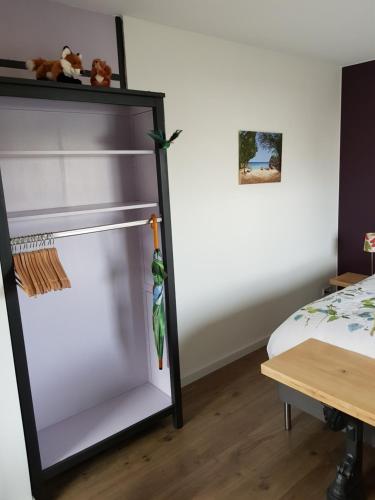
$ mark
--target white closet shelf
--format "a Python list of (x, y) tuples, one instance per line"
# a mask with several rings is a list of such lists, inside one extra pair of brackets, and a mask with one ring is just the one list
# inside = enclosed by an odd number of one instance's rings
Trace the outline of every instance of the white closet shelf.
[(11, 158), (15, 158), (20, 157), (24, 158), (29, 157), (43, 157), (66, 156), (106, 156), (110, 155), (114, 156), (125, 155), (152, 155), (155, 153), (154, 150), (16, 150), (12, 151), (0, 151), (0, 157)]
[(35, 210), (18, 211), (8, 212), (8, 220), (11, 222), (59, 217), (100, 213), (120, 211), (132, 210), (156, 207), (159, 205), (155, 202), (122, 202), (114, 203), (109, 203), (95, 204), (78, 206), (60, 207)]
[(43, 470), (53, 465), (84, 450), (156, 413), (171, 406), (171, 397), (167, 395), (150, 383), (145, 383), (121, 395), (39, 431), (38, 436)]

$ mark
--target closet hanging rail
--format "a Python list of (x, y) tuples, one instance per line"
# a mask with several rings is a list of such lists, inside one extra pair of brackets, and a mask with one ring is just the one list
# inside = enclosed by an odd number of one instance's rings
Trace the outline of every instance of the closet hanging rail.
[[(52, 232), (30, 235), (14, 237), (10, 240), (11, 245), (18, 245), (23, 243), (44, 241), (47, 234), (49, 239), (55, 239), (73, 236), (83, 235), (93, 233), (138, 226), (147, 225), (152, 223), (152, 219), (147, 219), (143, 220), (134, 221), (112, 224), (69, 230), (56, 232)], [(159, 222), (163, 221), (160, 216), (157, 220)]]

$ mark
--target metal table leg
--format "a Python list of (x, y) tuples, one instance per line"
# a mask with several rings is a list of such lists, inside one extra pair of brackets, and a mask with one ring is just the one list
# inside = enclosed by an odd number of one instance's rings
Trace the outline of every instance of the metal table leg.
[(324, 407), (324, 415), (330, 429), (334, 431), (345, 430), (346, 448), (344, 457), (341, 463), (337, 467), (336, 477), (327, 490), (327, 500), (366, 500), (363, 484), (362, 471), (363, 443), (363, 423), (360, 421), (333, 408)]
[(291, 405), (288, 403), (284, 403), (284, 426), (286, 431), (290, 431), (292, 427), (291, 418)]

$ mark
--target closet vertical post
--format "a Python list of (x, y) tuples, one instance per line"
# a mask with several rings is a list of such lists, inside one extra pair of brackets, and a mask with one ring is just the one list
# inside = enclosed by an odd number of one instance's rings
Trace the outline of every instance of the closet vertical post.
[[(179, 353), (175, 289), (172, 234), (171, 227), (171, 218), (168, 171), (167, 168), (167, 154), (165, 150), (156, 146), (156, 159), (160, 210), (162, 214), (163, 222), (161, 226), (162, 245), (164, 250), (164, 256), (165, 266), (168, 277), (165, 283), (167, 327), (167, 334), (170, 357), (170, 369), (172, 393), (172, 400), (174, 405), (173, 416), (174, 424), (176, 428), (181, 428), (183, 424), (182, 406), (180, 385), (181, 387), (180, 374)], [(162, 100), (158, 100), (153, 110), (155, 130), (159, 130), (165, 134), (165, 129), (164, 108)]]

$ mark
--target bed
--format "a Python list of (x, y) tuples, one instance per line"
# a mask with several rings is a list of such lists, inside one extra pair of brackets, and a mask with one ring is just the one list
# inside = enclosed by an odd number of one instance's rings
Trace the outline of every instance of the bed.
[[(268, 354), (271, 358), (301, 343), (310, 338), (314, 338), (370, 357), (375, 358), (375, 275), (356, 284), (322, 298), (303, 307), (290, 316), (271, 336), (267, 348)], [(291, 407), (294, 406), (324, 421), (323, 408), (320, 403), (281, 384), (277, 384), (279, 395), (284, 404), (285, 426), (288, 431), (291, 427)], [(367, 425), (364, 432), (365, 441), (375, 446), (375, 428)]]

